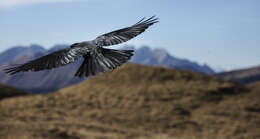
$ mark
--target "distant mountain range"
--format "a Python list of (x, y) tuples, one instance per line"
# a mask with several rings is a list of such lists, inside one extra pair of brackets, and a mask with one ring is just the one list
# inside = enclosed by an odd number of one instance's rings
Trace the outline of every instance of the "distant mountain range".
[(217, 76), (224, 79), (229, 80), (230, 80), (240, 83), (246, 84), (254, 82), (260, 81), (260, 66), (255, 67), (251, 68), (237, 70), (226, 72), (224, 72), (216, 74), (216, 76)]
[(200, 65), (195, 62), (192, 62), (186, 59), (182, 59), (172, 56), (164, 49), (159, 48), (151, 49), (151, 48), (147, 46), (143, 46), (135, 51), (135, 55), (134, 56), (131, 60), (131, 62), (139, 64), (150, 65), (154, 65), (165, 66), (177, 69), (185, 70), (190, 71), (194, 71), (209, 74), (213, 74), (214, 72), (215, 71), (208, 66), (209, 65), (203, 64), (205, 65)]
[[(81, 81), (84, 80), (73, 76), (80, 65), (82, 60), (79, 61), (69, 65), (56, 69), (51, 70), (47, 70), (39, 72), (22, 73), (12, 76), (7, 76), (4, 72), (0, 72), (0, 82), (4, 84), (8, 85), (25, 90), (29, 92), (37, 92), (37, 93), (54, 91), (56, 90)], [(160, 48), (152, 49), (146, 46), (136, 49), (132, 46), (125, 46), (124, 49), (135, 49), (135, 54), (130, 61), (131, 62), (139, 64), (151, 65), (160, 66), (164, 66), (183, 70), (199, 72), (207, 74), (214, 74), (214, 70), (212, 70), (209, 66), (205, 65), (200, 65), (195, 62), (192, 62), (186, 59), (182, 59), (172, 56), (164, 49), (158, 49)], [(56, 45), (48, 50), (43, 47), (39, 45), (32, 45), (28, 47), (22, 46), (13, 47), (5, 51), (0, 54), (0, 63), (1, 69), (9, 65), (16, 64), (20, 64), (28, 61), (55, 51), (69, 46), (67, 45)]]
[(37, 53), (44, 53), (46, 51), (42, 46), (36, 45), (32, 45), (28, 47), (18, 46), (11, 48), (5, 51), (0, 54), (0, 65), (13, 61), (15, 59), (17, 59), (24, 56), (32, 57)]

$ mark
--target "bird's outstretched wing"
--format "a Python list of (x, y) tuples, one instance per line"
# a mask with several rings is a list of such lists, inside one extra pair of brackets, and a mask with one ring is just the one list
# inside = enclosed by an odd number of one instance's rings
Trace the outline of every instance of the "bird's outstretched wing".
[(5, 69), (5, 72), (12, 75), (18, 73), (18, 72), (33, 71), (38, 71), (46, 69), (50, 69), (66, 65), (73, 62), (77, 60), (81, 57), (89, 52), (88, 48), (84, 47), (71, 47), (73, 48), (68, 48), (57, 51), (47, 55), (39, 58), (35, 60), (30, 61), (24, 64), (18, 65)]
[(125, 42), (135, 37), (145, 31), (147, 28), (155, 23), (159, 22), (157, 17), (156, 19), (155, 16), (153, 16), (148, 19), (145, 20), (145, 18), (142, 19), (138, 22), (130, 27), (128, 27), (114, 31), (113, 31), (109, 33), (104, 34), (96, 38), (94, 41), (97, 45), (102, 46), (107, 46), (114, 45)]

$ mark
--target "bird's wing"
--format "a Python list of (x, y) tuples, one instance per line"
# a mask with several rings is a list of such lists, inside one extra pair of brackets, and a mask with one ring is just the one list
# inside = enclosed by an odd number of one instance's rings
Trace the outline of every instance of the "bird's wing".
[(77, 60), (81, 57), (89, 52), (88, 48), (84, 47), (73, 47), (71, 48), (66, 48), (52, 53), (45, 56), (39, 58), (35, 60), (30, 61), (24, 64), (18, 65), (5, 69), (6, 73), (13, 75), (14, 74), (19, 72), (32, 71), (38, 71), (46, 69), (50, 69), (66, 65), (73, 62)]
[(147, 28), (155, 23), (159, 22), (157, 17), (156, 19), (155, 16), (153, 16), (150, 18), (145, 20), (145, 18), (141, 19), (140, 21), (133, 25), (132, 26), (117, 30), (113, 31), (109, 33), (104, 34), (96, 38), (94, 41), (97, 45), (102, 46), (107, 46), (114, 45), (125, 42), (135, 37), (145, 31)]

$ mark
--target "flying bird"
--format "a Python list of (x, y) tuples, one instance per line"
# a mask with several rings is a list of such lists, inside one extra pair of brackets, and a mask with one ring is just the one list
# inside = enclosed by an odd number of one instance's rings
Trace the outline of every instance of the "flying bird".
[(57, 68), (74, 62), (82, 57), (85, 59), (74, 76), (83, 77), (93, 76), (107, 71), (112, 70), (121, 65), (127, 62), (133, 55), (134, 50), (119, 50), (103, 48), (105, 47), (122, 43), (127, 41), (135, 37), (145, 31), (147, 28), (155, 23), (159, 22), (155, 15), (147, 19), (143, 18), (135, 24), (129, 27), (124, 28), (107, 33), (99, 36), (95, 39), (90, 41), (85, 41), (73, 44), (69, 47), (49, 54), (34, 60), (28, 62), (24, 64), (12, 66), (5, 69), (5, 73), (12, 75), (20, 72), (33, 71), (41, 71), (41, 70)]

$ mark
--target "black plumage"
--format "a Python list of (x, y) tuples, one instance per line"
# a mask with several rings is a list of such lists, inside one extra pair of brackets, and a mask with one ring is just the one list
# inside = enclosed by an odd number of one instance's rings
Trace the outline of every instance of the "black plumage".
[(152, 16), (152, 17), (146, 20), (145, 19), (145, 18), (142, 19), (138, 22), (130, 27), (128, 27), (114, 31), (113, 31), (109, 33), (104, 34), (98, 37), (93, 41), (97, 42), (95, 43), (101, 46), (107, 46), (114, 45), (125, 42), (135, 37), (145, 31), (149, 26), (153, 25), (153, 24), (158, 22), (158, 18), (155, 18), (155, 16)]
[(121, 29), (104, 34), (91, 41), (87, 41), (71, 44), (70, 48), (66, 48), (52, 53), (34, 60), (28, 62), (24, 64), (18, 65), (5, 69), (6, 73), (13, 75), (19, 72), (34, 71), (40, 71), (46, 69), (50, 69), (55, 68), (69, 64), (77, 60), (83, 56), (84, 60), (82, 64), (76, 73), (75, 76), (83, 77), (84, 76), (86, 77), (91, 76), (114, 69), (119, 66), (128, 61), (133, 55), (134, 50), (118, 50), (102, 48), (105, 46), (109, 46), (119, 44), (127, 41), (135, 37), (143, 32), (150, 26), (158, 22), (158, 18), (155, 18), (155, 15), (150, 18), (145, 20), (145, 17), (138, 22), (132, 26)]

